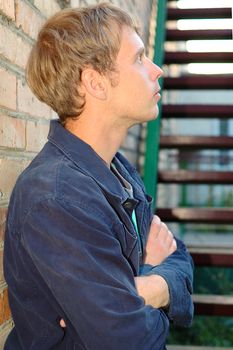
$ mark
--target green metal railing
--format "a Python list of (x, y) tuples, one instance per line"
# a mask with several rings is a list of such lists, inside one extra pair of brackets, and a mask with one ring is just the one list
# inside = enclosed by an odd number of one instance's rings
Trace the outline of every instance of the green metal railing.
[[(143, 177), (146, 189), (148, 194), (150, 194), (156, 200), (157, 188), (158, 159), (159, 143), (160, 126), (161, 104), (161, 99), (159, 105), (159, 114), (156, 120), (149, 122), (147, 126), (146, 149), (144, 171)], [(163, 65), (164, 53), (165, 29), (167, 11), (166, 10), (166, 1), (162, 0), (157, 0), (157, 20), (155, 41), (154, 48), (154, 55), (153, 62), (161, 67)], [(162, 90), (163, 79), (160, 79), (160, 84)], [(156, 201), (154, 199), (154, 206)]]

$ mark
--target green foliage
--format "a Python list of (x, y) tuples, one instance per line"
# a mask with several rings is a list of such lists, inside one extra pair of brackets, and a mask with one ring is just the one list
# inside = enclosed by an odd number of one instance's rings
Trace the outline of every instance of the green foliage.
[[(170, 333), (168, 340), (168, 344), (191, 345), (215, 346), (228, 347), (233, 346), (233, 317), (198, 316), (195, 316), (193, 324), (191, 328), (187, 329), (172, 327)], [(194, 294), (207, 294), (230, 295), (233, 293), (233, 269), (227, 268), (214, 268), (200, 267), (195, 269), (194, 281)]]
[(170, 333), (168, 340), (168, 344), (191, 345), (215, 346), (228, 347), (233, 346), (233, 318), (219, 317), (195, 316), (194, 321), (192, 327), (188, 329), (184, 329), (172, 327)]
[(232, 207), (233, 205), (233, 191), (230, 191), (224, 196), (223, 197), (220, 204), (223, 207)]
[(227, 295), (231, 295), (233, 292), (233, 268), (222, 268), (196, 267), (194, 275), (194, 294), (206, 294)]

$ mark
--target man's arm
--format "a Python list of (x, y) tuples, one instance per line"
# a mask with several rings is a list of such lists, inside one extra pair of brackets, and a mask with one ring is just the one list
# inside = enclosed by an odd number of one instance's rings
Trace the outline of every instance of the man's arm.
[[(141, 278), (145, 278), (145, 274), (148, 279), (143, 289), (138, 289), (139, 294), (144, 297), (146, 303), (153, 305), (155, 307), (165, 307), (169, 305), (167, 308), (167, 313), (170, 320), (175, 324), (186, 327), (191, 324), (193, 316), (193, 303), (191, 298), (193, 278), (193, 262), (184, 244), (179, 240), (174, 240), (173, 236), (165, 224), (161, 223), (159, 218), (154, 216), (151, 225), (146, 248), (145, 263), (141, 269)], [(164, 292), (168, 299), (163, 299)], [(157, 281), (154, 277), (160, 277)], [(144, 288), (148, 285), (148, 289)], [(153, 292), (155, 293), (153, 299)], [(168, 290), (166, 290), (166, 284)]]
[[(71, 334), (74, 341), (81, 338), (86, 347), (90, 349), (102, 348), (107, 349), (137, 350), (154, 348), (155, 343), (157, 349), (164, 349), (169, 325), (168, 319), (164, 311), (144, 304), (143, 300), (138, 294), (135, 286), (134, 275), (129, 263), (122, 253), (120, 242), (114, 236), (114, 227), (109, 226), (109, 218), (97, 209), (87, 208), (84, 204), (70, 203), (49, 199), (36, 205), (25, 221), (23, 229), (23, 244), (55, 299), (64, 312), (61, 316), (67, 326), (67, 334)], [(106, 337), (106, 333), (111, 335)]]
[(155, 308), (165, 308), (169, 306), (170, 300), (168, 285), (164, 278), (158, 275), (152, 274), (153, 275), (135, 277), (135, 282), (138, 293), (144, 300), (146, 305), (150, 305), (154, 307)]
[[(161, 222), (158, 216), (154, 216), (153, 218), (148, 236), (147, 244), (145, 248), (145, 255), (144, 260), (145, 264), (152, 266), (161, 264), (165, 259), (175, 251), (177, 247), (174, 237), (165, 224)], [(167, 307), (170, 302), (170, 298), (169, 291), (167, 283), (164, 278), (158, 275), (152, 274), (154, 275), (135, 277), (135, 281), (136, 285), (139, 295), (143, 297), (147, 305), (151, 305), (156, 308), (160, 308)]]

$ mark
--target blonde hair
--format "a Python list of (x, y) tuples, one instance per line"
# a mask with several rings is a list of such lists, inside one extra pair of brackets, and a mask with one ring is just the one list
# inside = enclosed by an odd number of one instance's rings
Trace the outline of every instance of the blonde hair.
[(52, 17), (45, 23), (40, 32), (37, 40), (30, 54), (26, 70), (26, 76), (28, 84), (35, 95), (42, 101), (49, 105), (58, 114), (63, 125), (68, 117), (77, 118), (82, 112), (85, 105), (85, 97), (79, 93), (79, 88), (81, 81), (81, 73), (85, 67), (90, 66), (102, 74), (107, 74), (115, 70), (115, 60), (120, 48), (122, 27), (127, 26), (138, 32), (138, 28), (132, 19), (127, 13), (116, 7), (107, 3), (103, 3), (98, 5), (81, 8), (65, 9), (60, 11)]

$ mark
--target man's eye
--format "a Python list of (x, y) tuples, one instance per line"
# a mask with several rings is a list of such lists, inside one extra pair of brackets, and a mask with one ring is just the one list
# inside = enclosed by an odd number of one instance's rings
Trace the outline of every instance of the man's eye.
[(139, 57), (138, 55), (138, 62), (141, 63), (143, 62), (143, 59), (144, 55), (142, 53)]

